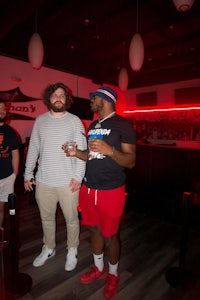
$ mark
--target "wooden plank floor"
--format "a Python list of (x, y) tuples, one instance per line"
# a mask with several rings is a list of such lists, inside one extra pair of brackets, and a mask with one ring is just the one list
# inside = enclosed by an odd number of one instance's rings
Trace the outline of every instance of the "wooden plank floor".
[[(160, 219), (130, 210), (124, 214), (120, 234), (122, 245), (121, 259), (119, 268), (120, 272), (120, 280), (119, 291), (114, 299), (119, 300), (123, 299), (130, 300), (196, 300), (200, 299), (200, 235), (198, 231), (190, 230), (186, 263), (187, 270), (191, 272), (190, 278), (193, 283), (183, 288), (174, 288), (169, 285), (165, 278), (165, 274), (166, 270), (174, 266), (178, 266), (179, 256), (179, 245), (181, 230), (180, 226)], [(66, 272), (64, 268), (66, 252), (66, 234), (65, 223), (60, 209), (58, 209), (57, 218), (57, 231), (56, 236), (57, 240), (56, 255), (43, 266), (39, 268), (32, 267), (32, 263), (35, 257), (40, 252), (42, 244), (42, 233), (40, 220), (37, 206), (29, 202), (28, 198), (23, 193), (19, 186), (17, 198), (17, 212), (19, 223), (19, 272), (30, 275), (32, 279), (32, 289), (19, 300), (29, 300), (33, 299), (40, 300), (97, 300), (104, 299), (102, 295), (104, 281), (100, 280), (94, 283), (87, 285), (82, 285), (79, 281), (78, 277), (83, 272), (92, 264), (92, 259), (89, 233), (86, 228), (81, 227), (79, 254), (79, 259), (77, 267), (73, 272)]]

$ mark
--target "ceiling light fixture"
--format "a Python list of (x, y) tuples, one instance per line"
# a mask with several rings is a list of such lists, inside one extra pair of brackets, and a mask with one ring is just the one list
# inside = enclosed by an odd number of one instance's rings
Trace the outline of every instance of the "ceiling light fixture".
[(122, 62), (122, 66), (119, 73), (118, 80), (118, 85), (121, 90), (122, 91), (126, 91), (128, 87), (128, 83), (129, 79), (128, 77), (128, 73), (125, 67), (124, 66), (124, 62), (125, 48), (125, 44), (123, 41), (123, 45)]
[(35, 22), (35, 33), (31, 36), (28, 47), (28, 55), (29, 61), (33, 68), (36, 69), (40, 69), (42, 65), (44, 54), (44, 50), (42, 40), (40, 36), (37, 32), (37, 13), (36, 11)]
[(122, 67), (120, 70), (118, 79), (118, 83), (119, 87), (121, 90), (122, 91), (126, 91), (128, 87), (128, 73), (125, 67)]
[(175, 6), (178, 11), (182, 12), (190, 10), (194, 2), (194, 0), (173, 0), (173, 2)]
[(131, 67), (133, 71), (138, 71), (141, 69), (144, 59), (144, 44), (141, 36), (138, 32), (138, 0), (137, 0), (137, 4), (136, 19), (136, 32), (132, 38), (130, 45), (129, 52), (129, 60)]

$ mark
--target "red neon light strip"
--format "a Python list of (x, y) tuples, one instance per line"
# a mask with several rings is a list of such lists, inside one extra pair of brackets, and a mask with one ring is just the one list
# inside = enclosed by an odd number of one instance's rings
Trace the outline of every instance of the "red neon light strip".
[(200, 107), (198, 106), (194, 106), (190, 107), (181, 107), (165, 108), (154, 108), (144, 109), (132, 110), (128, 110), (122, 111), (126, 114), (140, 113), (157, 112), (162, 112), (173, 111), (177, 111), (194, 110), (200, 110)]

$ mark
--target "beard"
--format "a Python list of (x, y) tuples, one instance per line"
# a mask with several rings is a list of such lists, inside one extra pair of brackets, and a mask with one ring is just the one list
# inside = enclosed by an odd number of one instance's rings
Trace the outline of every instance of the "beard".
[[(54, 112), (65, 112), (67, 110), (67, 106), (66, 103), (63, 103), (59, 101), (54, 102), (56, 103), (50, 103), (49, 105), (49, 109), (53, 111)], [(57, 103), (61, 103), (63, 105), (58, 106), (57, 107)]]
[(91, 102), (91, 111), (95, 113), (98, 113), (103, 109), (104, 105), (103, 100), (101, 100), (101, 102), (97, 104), (96, 105), (95, 107), (92, 100)]

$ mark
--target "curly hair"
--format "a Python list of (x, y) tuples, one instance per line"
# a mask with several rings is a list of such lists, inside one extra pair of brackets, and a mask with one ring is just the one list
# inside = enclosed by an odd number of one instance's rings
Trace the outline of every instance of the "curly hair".
[(70, 89), (67, 86), (60, 82), (58, 82), (54, 84), (50, 84), (47, 86), (42, 94), (42, 98), (44, 102), (48, 109), (50, 109), (50, 98), (53, 93), (59, 88), (61, 88), (65, 91), (64, 92), (66, 99), (66, 109), (70, 108), (70, 107), (73, 103), (72, 93)]

